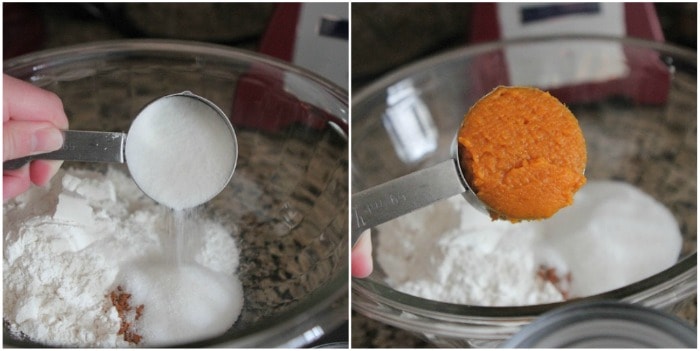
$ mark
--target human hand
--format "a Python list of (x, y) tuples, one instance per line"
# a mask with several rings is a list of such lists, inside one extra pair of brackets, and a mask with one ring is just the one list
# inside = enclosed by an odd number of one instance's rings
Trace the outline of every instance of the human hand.
[(372, 252), (372, 247), (370, 229), (362, 233), (352, 249), (351, 256), (351, 273), (353, 277), (360, 278), (364, 278), (370, 275), (373, 269)]
[[(63, 137), (61, 129), (68, 129), (68, 120), (65, 114), (61, 100), (57, 95), (10, 76), (3, 74), (3, 161), (35, 154), (54, 151), (62, 147)], [(34, 160), (29, 165), (16, 170), (3, 170), (3, 202), (26, 191), (32, 183), (39, 186), (45, 185), (61, 167), (62, 161)]]

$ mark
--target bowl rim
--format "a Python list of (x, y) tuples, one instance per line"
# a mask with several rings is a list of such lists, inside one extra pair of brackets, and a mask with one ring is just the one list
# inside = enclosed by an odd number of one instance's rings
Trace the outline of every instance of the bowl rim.
[[(353, 278), (352, 289), (363, 295), (376, 296), (377, 300), (396, 308), (400, 308), (406, 312), (438, 318), (451, 318), (457, 316), (469, 317), (474, 316), (489, 318), (515, 318), (522, 317), (529, 318), (559, 307), (575, 302), (619, 299), (623, 301), (636, 302), (640, 296), (634, 295), (643, 293), (648, 289), (666, 284), (675, 286), (675, 281), (669, 281), (663, 277), (668, 274), (679, 280), (684, 280), (695, 276), (697, 268), (697, 253), (693, 253), (678, 261), (672, 266), (658, 273), (629, 285), (605, 292), (585, 297), (558, 302), (534, 305), (512, 306), (490, 306), (468, 305), (442, 302), (426, 299), (401, 292), (384, 285), (375, 283), (368, 279)], [(357, 290), (356, 287), (363, 287)]]
[(561, 35), (547, 35), (522, 38), (508, 39), (472, 44), (444, 51), (401, 66), (386, 73), (356, 93), (352, 94), (351, 105), (355, 105), (361, 101), (366, 100), (382, 88), (413, 74), (424, 71), (436, 65), (450, 61), (468, 55), (472, 55), (492, 51), (514, 45), (543, 43), (555, 41), (564, 41), (585, 40), (590, 41), (613, 42), (651, 49), (669, 53), (690, 61), (697, 62), (697, 54), (690, 50), (673, 44), (657, 42), (638, 38), (601, 35), (563, 34)]
[[(11, 75), (18, 72), (35, 72), (43, 69), (110, 55), (148, 53), (152, 54), (169, 52), (231, 59), (252, 64), (263, 64), (287, 72), (294, 73), (317, 84), (342, 104), (348, 113), (348, 91), (311, 71), (267, 55), (242, 49), (216, 44), (195, 41), (164, 39), (122, 39), (91, 42), (33, 52), (6, 60), (3, 64), (4, 73)], [(343, 308), (343, 304), (338, 305), (339, 298), (347, 301), (349, 280), (349, 247), (347, 261), (342, 262), (338, 272), (297, 304), (274, 318), (254, 322), (245, 330), (234, 330), (220, 336), (197, 341), (187, 345), (209, 346), (250, 347), (301, 347), (316, 340), (343, 323), (347, 316), (349, 308), (347, 303), (342, 318), (338, 315), (338, 309)], [(348, 141), (348, 117), (345, 115), (328, 123), (341, 124), (332, 128)], [(40, 344), (27, 340), (11, 340), (7, 332), (3, 336), (3, 345), (39, 346)], [(349, 242), (349, 234), (342, 236)], [(4, 332), (8, 327), (4, 322)], [(299, 333), (290, 333), (291, 329)]]
[[(352, 278), (352, 307), (371, 318), (419, 333), (431, 333), (438, 332), (455, 337), (466, 337), (458, 327), (480, 326), (493, 326), (496, 321), (506, 321), (513, 324), (509, 327), (504, 326), (497, 332), (502, 333), (509, 329), (514, 332), (540, 314), (575, 302), (617, 299), (623, 301), (645, 305), (645, 299), (659, 292), (648, 291), (654, 288), (671, 288), (679, 284), (689, 282), (679, 296), (685, 299), (696, 292), (697, 281), (697, 252), (693, 251), (665, 270), (644, 279), (617, 289), (594, 295), (560, 302), (534, 305), (497, 307), (455, 304), (426, 299), (400, 292), (369, 278)], [(600, 35), (575, 35), (551, 35), (495, 41), (464, 46), (439, 53), (400, 67), (385, 74), (352, 96), (351, 105), (353, 109), (365, 101), (370, 101), (372, 96), (379, 94), (388, 86), (436, 66), (469, 56), (501, 49), (509, 46), (559, 41), (577, 41), (584, 40), (619, 43), (631, 46), (650, 49), (669, 54), (697, 65), (697, 55), (690, 50), (670, 44), (635, 38)], [(383, 313), (379, 306), (383, 305), (403, 313)], [(406, 318), (405, 313), (417, 318)], [(427, 326), (426, 319), (430, 319), (431, 324)], [(669, 274), (671, 278), (663, 278)]]
[[(322, 86), (346, 106), (348, 105), (348, 92), (344, 89), (327, 79), (307, 69), (265, 54), (243, 49), (199, 41), (168, 39), (117, 39), (90, 42), (48, 49), (29, 53), (6, 60), (2, 63), (4, 72), (16, 70), (29, 70), (34, 71), (71, 62), (109, 54), (117, 54), (127, 52), (170, 52), (187, 53), (195, 55), (205, 55), (216, 56), (245, 61), (250, 63), (263, 64), (285, 71), (291, 72), (309, 79)], [(55, 60), (51, 63), (45, 62), (48, 58)], [(42, 62), (38, 66), (36, 62)]]

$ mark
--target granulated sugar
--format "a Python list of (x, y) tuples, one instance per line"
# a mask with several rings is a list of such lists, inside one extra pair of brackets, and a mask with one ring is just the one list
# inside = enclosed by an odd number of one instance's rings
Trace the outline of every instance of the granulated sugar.
[(136, 306), (144, 305), (143, 317), (136, 322), (135, 329), (149, 345), (177, 344), (222, 334), (236, 321), (242, 306), (242, 300), (234, 298), (243, 296), (241, 284), (228, 274), (214, 271), (197, 264), (182, 264), (176, 269), (168, 262), (140, 262), (122, 267), (121, 272), (117, 279), (124, 290), (131, 293), (131, 303)]
[[(670, 212), (651, 197), (626, 183), (607, 181), (591, 181), (578, 192), (573, 205), (564, 209), (548, 220), (516, 223), (493, 221), (486, 215), (474, 209), (459, 195), (379, 226), (377, 260), (387, 276), (387, 283), (399, 291), (429, 299), (452, 303), (488, 306), (508, 306), (536, 304), (560, 301), (565, 297), (582, 297), (615, 289), (655, 274), (673, 265), (678, 259), (682, 241), (678, 226)], [(553, 277), (561, 281), (555, 285), (551, 281)]]
[(241, 284), (236, 275), (239, 253), (230, 229), (209, 220), (194, 217), (187, 219), (187, 240), (180, 265), (174, 264), (167, 245), (172, 239), (170, 231), (172, 211), (157, 204), (142, 194), (130, 178), (120, 171), (111, 169), (105, 174), (82, 170), (61, 171), (47, 188), (33, 188), (4, 206), (4, 318), (13, 334), (22, 334), (34, 341), (53, 345), (91, 347), (117, 347), (130, 345), (118, 333), (122, 321), (110, 299), (110, 293), (120, 288), (130, 295), (131, 306), (143, 305), (142, 317), (131, 327), (143, 337), (140, 347), (197, 339), (222, 333), (235, 323), (243, 303)]
[(185, 95), (178, 95), (161, 98), (148, 105), (139, 114), (130, 127), (125, 146), (125, 156), (131, 175), (142, 190), (149, 196), (158, 202), (176, 210), (180, 210), (195, 207), (209, 200), (220, 192), (227, 184), (235, 167), (237, 156), (237, 147), (236, 140), (230, 125), (214, 108), (196, 98)]

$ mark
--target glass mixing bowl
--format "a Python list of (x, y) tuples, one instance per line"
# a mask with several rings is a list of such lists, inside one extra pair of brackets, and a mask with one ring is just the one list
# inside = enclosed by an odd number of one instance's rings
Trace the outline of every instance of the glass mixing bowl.
[[(152, 100), (168, 94), (189, 91), (211, 100), (229, 115), (238, 137), (238, 164), (231, 182), (223, 192), (205, 205), (201, 212), (230, 227), (241, 252), (238, 274), (243, 284), (245, 306), (238, 320), (224, 335), (208, 340), (202, 340), (191, 346), (270, 347), (295, 347), (307, 345), (348, 319), (348, 235), (347, 222), (348, 186), (347, 93), (317, 76), (269, 57), (221, 46), (173, 41), (136, 40), (96, 43), (36, 53), (6, 61), (3, 72), (54, 92), (62, 98), (72, 129), (126, 132), (137, 112)], [(14, 339), (5, 328), (5, 345), (37, 346), (25, 340)], [(65, 163), (63, 167), (82, 167), (103, 168), (104, 165)]]
[[(356, 192), (450, 158), (450, 147), (464, 114), (473, 103), (498, 85), (529, 85), (548, 90), (570, 107), (578, 119), (587, 141), (588, 159), (586, 173), (589, 180), (606, 179), (624, 180), (647, 192), (671, 210), (678, 222), (683, 236), (682, 252), (675, 265), (642, 281), (582, 300), (609, 299), (631, 302), (673, 312), (685, 305), (693, 306), (696, 292), (696, 167), (697, 163), (696, 54), (670, 45), (631, 39), (571, 36), (525, 39), (476, 45), (434, 56), (391, 73), (354, 95), (352, 102), (352, 190)], [(442, 303), (405, 294), (393, 289), (385, 283), (385, 275), (375, 256), (373, 274), (366, 279), (352, 279), (352, 308), (368, 317), (415, 333), (438, 346), (497, 346), (542, 313), (567, 304), (567, 302), (517, 307), (490, 307)], [(374, 228), (374, 246), (378, 245)]]

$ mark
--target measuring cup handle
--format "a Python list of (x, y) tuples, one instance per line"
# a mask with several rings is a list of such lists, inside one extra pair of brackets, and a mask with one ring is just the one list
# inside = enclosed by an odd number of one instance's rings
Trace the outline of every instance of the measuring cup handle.
[(461, 173), (456, 159), (450, 159), (428, 168), (420, 170), (352, 195), (351, 242), (353, 246), (364, 231), (378, 225), (443, 199), (466, 192), (466, 186), (461, 178)]
[(3, 170), (10, 170), (19, 169), (30, 161), (38, 159), (53, 160), (79, 161), (86, 162), (109, 162), (124, 163), (124, 145), (126, 137), (125, 133), (87, 131), (63, 130), (64, 143), (61, 149), (52, 152), (32, 155), (3, 162)]

